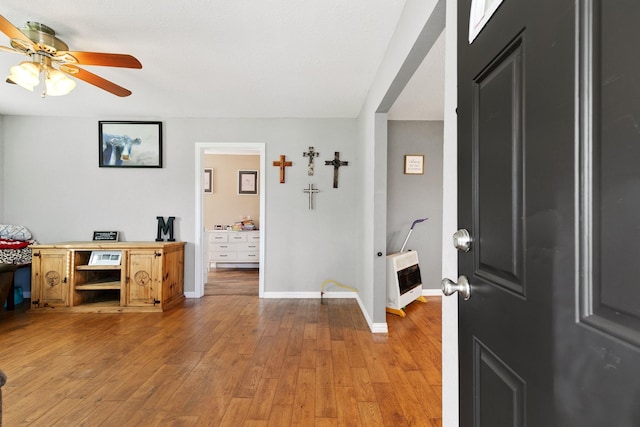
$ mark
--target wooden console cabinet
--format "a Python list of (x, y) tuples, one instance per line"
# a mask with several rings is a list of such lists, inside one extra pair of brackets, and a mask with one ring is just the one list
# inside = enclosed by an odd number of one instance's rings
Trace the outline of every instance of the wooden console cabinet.
[[(32, 310), (57, 309), (53, 311), (118, 312), (163, 311), (184, 299), (184, 242), (68, 242), (64, 243), (32, 245)], [(90, 265), (91, 254), (95, 251), (116, 251), (120, 253), (120, 265)]]

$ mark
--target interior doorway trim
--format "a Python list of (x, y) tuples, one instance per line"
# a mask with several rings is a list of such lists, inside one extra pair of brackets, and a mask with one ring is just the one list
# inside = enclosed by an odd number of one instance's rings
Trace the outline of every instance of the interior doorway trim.
[(266, 226), (265, 197), (265, 143), (257, 142), (195, 142), (195, 149), (195, 218), (195, 274), (194, 298), (201, 298), (204, 294), (204, 286), (206, 282), (205, 256), (206, 252), (206, 231), (204, 225), (204, 208), (203, 199), (204, 195), (202, 173), (204, 166), (204, 154), (252, 154), (259, 155), (260, 170), (259, 175), (259, 201), (260, 205), (259, 222), (260, 241), (259, 274), (259, 297), (262, 298), (264, 294), (264, 281), (265, 265), (264, 261), (265, 249), (265, 230)]

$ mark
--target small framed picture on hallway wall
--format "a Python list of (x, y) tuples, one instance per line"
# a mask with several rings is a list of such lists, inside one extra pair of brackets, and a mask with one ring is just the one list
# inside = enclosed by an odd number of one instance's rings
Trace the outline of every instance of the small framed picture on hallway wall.
[(424, 155), (410, 154), (412, 155), (404, 155), (404, 174), (411, 175), (420, 175), (424, 174)]
[(203, 179), (203, 192), (206, 193), (213, 193), (213, 169), (209, 168), (205, 168), (204, 170)]
[(238, 195), (258, 195), (258, 170), (238, 170)]

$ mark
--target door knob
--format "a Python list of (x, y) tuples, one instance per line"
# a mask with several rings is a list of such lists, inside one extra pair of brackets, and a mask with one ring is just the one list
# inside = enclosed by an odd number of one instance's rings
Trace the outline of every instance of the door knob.
[(469, 299), (471, 295), (471, 291), (470, 284), (466, 276), (462, 275), (458, 278), (457, 283), (447, 278), (444, 278), (441, 283), (442, 291), (445, 296), (449, 296), (457, 292), (463, 297), (465, 301)]
[(467, 252), (470, 250), (473, 240), (468, 230), (464, 229), (460, 229), (453, 234), (453, 244), (455, 248), (462, 252)]

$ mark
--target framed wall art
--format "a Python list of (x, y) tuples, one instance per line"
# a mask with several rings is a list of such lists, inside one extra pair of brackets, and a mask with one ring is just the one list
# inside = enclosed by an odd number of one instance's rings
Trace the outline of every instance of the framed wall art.
[(204, 170), (203, 181), (203, 192), (206, 193), (213, 193), (213, 169), (209, 168), (205, 168)]
[(238, 195), (258, 195), (258, 170), (238, 170)]
[(404, 174), (413, 175), (420, 175), (424, 174), (424, 155), (404, 155)]
[(101, 265), (111, 265), (115, 266), (121, 264), (121, 259), (122, 255), (121, 251), (110, 251), (102, 250), (100, 251), (92, 251), (90, 257), (88, 265), (94, 266)]
[(99, 121), (99, 167), (132, 168), (162, 168), (162, 122), (135, 121)]

